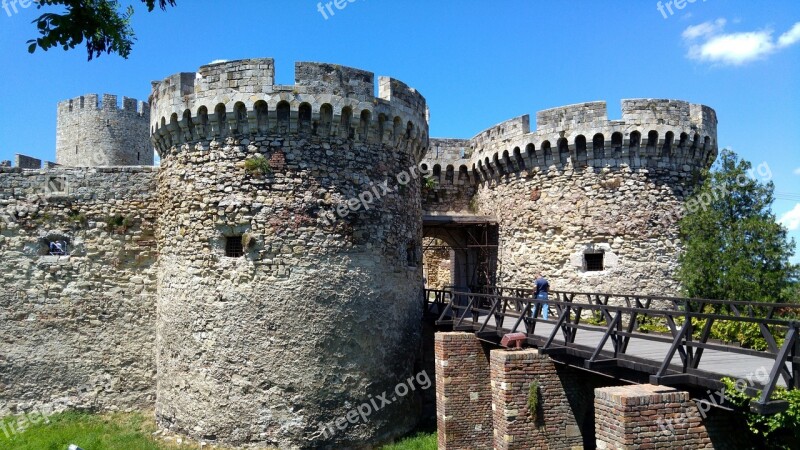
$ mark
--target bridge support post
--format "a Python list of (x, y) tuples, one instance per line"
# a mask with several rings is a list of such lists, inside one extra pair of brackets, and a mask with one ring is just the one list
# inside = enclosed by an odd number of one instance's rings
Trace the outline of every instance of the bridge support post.
[(654, 449), (683, 448), (713, 448), (701, 414), (689, 393), (664, 386), (642, 385), (612, 387), (595, 389), (595, 411), (596, 443), (598, 449), (620, 449), (624, 450), (644, 448)]
[(435, 334), (436, 401), (439, 450), (476, 449), (492, 449), (492, 419), (489, 362), (487, 354), (481, 343), (473, 333), (448, 332)]
[(560, 377), (554, 363), (545, 355), (541, 355), (535, 348), (520, 351), (492, 350), (490, 359), (494, 436), (494, 450), (505, 450), (540, 448), (583, 449), (583, 438)]

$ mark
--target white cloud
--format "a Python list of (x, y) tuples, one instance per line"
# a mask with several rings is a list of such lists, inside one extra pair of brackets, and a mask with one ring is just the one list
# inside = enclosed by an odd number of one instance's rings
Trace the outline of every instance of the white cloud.
[(797, 203), (793, 209), (782, 215), (778, 222), (785, 226), (786, 226), (789, 231), (794, 231), (800, 229), (800, 203)]
[(800, 167), (798, 168), (797, 168), (792, 172), (796, 175), (800, 175)]
[(724, 18), (687, 27), (682, 34), (683, 39), (689, 46), (688, 57), (697, 61), (734, 65), (741, 65), (764, 57), (777, 51), (791, 46), (800, 41), (800, 22), (795, 23), (791, 29), (778, 37), (777, 42), (773, 36), (773, 31), (768, 29), (757, 31), (730, 33), (724, 33), (724, 29), (727, 22)]
[(727, 21), (723, 17), (714, 21), (709, 21), (686, 28), (682, 34), (683, 39), (693, 40), (703, 36), (716, 34), (722, 31)]
[(781, 35), (778, 40), (778, 47), (787, 47), (792, 45), (800, 41), (800, 21), (793, 26), (791, 30)]

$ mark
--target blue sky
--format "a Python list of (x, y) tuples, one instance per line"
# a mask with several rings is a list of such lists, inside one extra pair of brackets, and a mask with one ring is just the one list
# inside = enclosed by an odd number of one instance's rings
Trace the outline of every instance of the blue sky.
[(4, 68), (0, 89), (0, 159), (12, 159), (15, 152), (54, 160), (56, 102), (87, 93), (110, 93), (147, 100), (151, 81), (182, 71), (192, 71), (213, 60), (274, 56), (279, 84), (292, 84), (294, 61), (322, 61), (352, 66), (399, 78), (423, 92), (431, 109), (431, 135), (438, 137), (470, 137), (500, 121), (550, 107), (595, 100), (608, 100), (610, 118), (620, 117), (619, 99), (640, 97), (673, 98), (706, 104), (716, 109), (719, 120), (719, 142), (755, 164), (768, 163), (779, 195), (773, 209), (800, 242), (800, 196), (782, 194), (800, 194), (800, 27), (800, 3), (795, 0), (760, 2), (749, 0), (675, 0), (659, 2), (650, 0), (586, 1), (354, 0), (325, 19), (316, 0), (271, 0), (223, 2), (208, 0), (178, 0), (177, 8), (149, 13), (138, 3), (133, 25), (139, 39), (128, 61), (112, 54), (87, 63), (84, 48), (27, 54), (25, 41), (36, 36), (32, 21), (40, 12), (34, 6), (0, 9), (0, 62)]

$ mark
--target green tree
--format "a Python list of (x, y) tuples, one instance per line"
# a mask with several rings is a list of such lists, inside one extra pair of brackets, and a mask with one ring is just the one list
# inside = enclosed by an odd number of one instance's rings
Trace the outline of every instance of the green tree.
[[(28, 41), (28, 51), (33, 54), (38, 47), (45, 51), (59, 45), (65, 50), (73, 49), (85, 41), (89, 61), (103, 53), (116, 53), (127, 59), (136, 38), (129, 22), (135, 10), (132, 5), (122, 10), (117, 0), (39, 0), (36, 5), (40, 8), (63, 6), (66, 11), (61, 14), (51, 12), (43, 14), (33, 21), (41, 37)], [(157, 5), (164, 11), (168, 5), (174, 6), (177, 0), (141, 0), (151, 12)]]
[(794, 252), (794, 241), (788, 239), (786, 229), (778, 223), (770, 208), (773, 202), (774, 185), (771, 181), (761, 182), (757, 178), (770, 176), (768, 166), (762, 164), (756, 172), (750, 162), (740, 159), (733, 151), (723, 150), (717, 162), (709, 173), (704, 174), (704, 183), (686, 205), (688, 211), (680, 223), (680, 230), (685, 249), (680, 259), (679, 275), (686, 295), (699, 298), (756, 301), (786, 301), (791, 286), (796, 280), (797, 268), (789, 262)]

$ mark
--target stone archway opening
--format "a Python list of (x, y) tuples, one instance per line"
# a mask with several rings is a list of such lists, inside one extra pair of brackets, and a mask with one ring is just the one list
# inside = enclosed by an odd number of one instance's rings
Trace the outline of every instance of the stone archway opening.
[(455, 290), (477, 292), (486, 287), (495, 286), (499, 269), (498, 246), (498, 225), (494, 219), (487, 217), (461, 216), (425, 216), (423, 222), (423, 231), (424, 239), (423, 246), (425, 270), (429, 288), (451, 287)]

